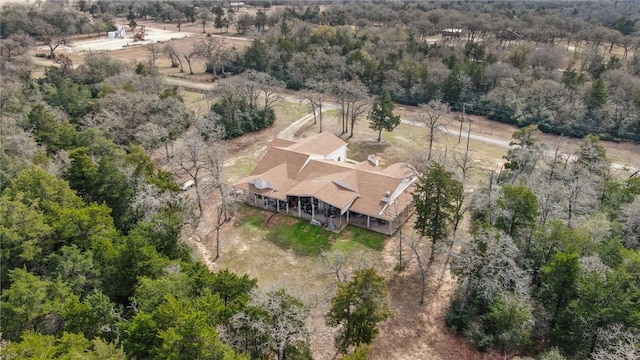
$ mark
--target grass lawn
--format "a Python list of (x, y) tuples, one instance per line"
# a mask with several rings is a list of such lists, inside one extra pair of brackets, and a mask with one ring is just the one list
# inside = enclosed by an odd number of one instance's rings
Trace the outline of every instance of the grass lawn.
[(304, 104), (289, 102), (285, 100), (279, 100), (274, 108), (276, 115), (276, 122), (284, 124), (289, 124), (310, 113), (311, 111), (310, 107)]
[(302, 255), (318, 255), (324, 250), (332, 248), (330, 243), (333, 239), (335, 234), (327, 231), (318, 226), (312, 225), (307, 220), (295, 219), (294, 223), (290, 224), (289, 222), (276, 224), (268, 229), (266, 239), (272, 242), (282, 248), (291, 249), (296, 253)]
[(187, 107), (193, 111), (197, 114), (202, 115), (206, 114), (209, 110), (209, 106), (213, 103), (209, 100), (207, 100), (205, 95), (201, 93), (194, 92), (182, 90), (181, 94)]
[(256, 157), (247, 155), (240, 157), (236, 158), (233, 163), (230, 167), (226, 168), (226, 175), (227, 181), (232, 183), (237, 181), (247, 176), (252, 172), (256, 165)]
[[(381, 252), (387, 239), (386, 235), (353, 226), (348, 226), (339, 233), (328, 231), (318, 226), (311, 225), (308, 220), (278, 214), (274, 217), (270, 218), (273, 213), (264, 211), (248, 206), (242, 206), (241, 213), (245, 220), (245, 225), (266, 230), (265, 238), (279, 247), (285, 249), (291, 249), (298, 255), (314, 256), (318, 255), (324, 250), (329, 250), (333, 249), (348, 252), (365, 249)], [(268, 219), (269, 223), (265, 224)]]

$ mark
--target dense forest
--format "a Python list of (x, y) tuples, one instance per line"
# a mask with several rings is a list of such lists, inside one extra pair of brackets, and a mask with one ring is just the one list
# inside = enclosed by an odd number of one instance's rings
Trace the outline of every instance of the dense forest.
[(473, 194), (470, 207), (473, 224), (470, 238), (463, 241), (461, 252), (453, 255), (452, 271), (461, 284), (447, 316), (447, 322), (452, 330), (464, 336), (479, 349), (496, 349), (505, 354), (512, 354), (548, 351), (546, 359), (565, 357), (579, 359), (631, 359), (638, 356), (640, 305), (639, 250), (640, 178), (636, 177), (620, 180), (612, 177), (605, 151), (596, 136), (587, 136), (571, 162), (556, 156), (546, 158), (540, 154), (548, 149), (535, 135), (535, 127), (528, 127), (513, 134), (516, 145), (509, 152), (505, 169), (501, 174), (491, 174), (486, 184)]
[(492, 119), (520, 126), (535, 124), (543, 131), (577, 137), (595, 134), (606, 140), (640, 140), (640, 65), (637, 5), (633, 2), (573, 2), (569, 4), (548, 2), (463, 2), (423, 4), (419, 2), (360, 3), (354, 2), (307, 5), (295, 2), (293, 6), (271, 10), (269, 2), (259, 4), (267, 7), (252, 15), (245, 13), (236, 15), (234, 10), (217, 5), (182, 2), (94, 2), (78, 1), (75, 7), (61, 8), (40, 12), (21, 6), (6, 8), (2, 20), (2, 37), (21, 32), (48, 45), (52, 57), (55, 50), (69, 35), (114, 30), (113, 16), (123, 16), (134, 28), (136, 20), (149, 18), (164, 22), (215, 24), (216, 29), (228, 31), (231, 25), (239, 33), (250, 33), (256, 39), (247, 50), (233, 50), (208, 61), (208, 71), (238, 73), (248, 69), (265, 72), (282, 81), (291, 89), (311, 88), (329, 91), (340, 97), (355, 96), (346, 85), (353, 82), (364, 85), (370, 94), (377, 95), (387, 90), (397, 102), (414, 105), (437, 99), (447, 102), (455, 109), (488, 116)]
[[(210, 272), (180, 239), (182, 231), (202, 217), (201, 192), (216, 191), (226, 197), (220, 174), (225, 140), (273, 124), (276, 87), (296, 88), (313, 107), (326, 95), (342, 105), (345, 134), (361, 114), (354, 112), (358, 101), (370, 102), (370, 96), (413, 105), (443, 101), (451, 107), (519, 126), (502, 172), (492, 172), (479, 188), (469, 182), (469, 158), (429, 159), (416, 191), (416, 232), (432, 242), (431, 258), (424, 264), (417, 258), (423, 281), (435, 253), (448, 254), (459, 286), (446, 318), (449, 327), (480, 350), (505, 354), (540, 354), (540, 359), (634, 359), (640, 353), (640, 177), (616, 178), (600, 139), (640, 141), (640, 37), (636, 23), (640, 15), (635, 3), (460, 2), (423, 4), (419, 2), (296, 4), (271, 10), (265, 1), (255, 15), (241, 14), (208, 3), (79, 1), (67, 7), (52, 3), (4, 6), (1, 13), (0, 90), (0, 202), (2, 358), (189, 359), (311, 358), (306, 305), (280, 288), (270, 291), (258, 288), (256, 279), (226, 271)], [(207, 70), (218, 76), (236, 76), (237, 82), (223, 91), (209, 113), (199, 117), (186, 106), (179, 90), (165, 84), (152, 61), (123, 64), (103, 54), (90, 54), (78, 67), (55, 49), (74, 35), (112, 30), (115, 16), (132, 21), (149, 18), (165, 22), (213, 22), (220, 31), (236, 30), (256, 38), (246, 49), (229, 49), (224, 56), (209, 56)], [(384, 303), (385, 279), (368, 268), (339, 286), (326, 322), (340, 329), (335, 340), (339, 352), (347, 353), (374, 340), (377, 324), (392, 316)], [(568, 158), (538, 138), (536, 129), (585, 138), (575, 155)], [(58, 66), (47, 67), (37, 78), (28, 48), (35, 42), (47, 45)], [(174, 181), (187, 178), (195, 180), (196, 200), (187, 198)], [(177, 167), (176, 175), (160, 168), (148, 153), (162, 148), (165, 162)], [(458, 228), (467, 210), (472, 224), (468, 235)], [(175, 150), (173, 144), (180, 137), (189, 141)], [(365, 305), (352, 313), (356, 301)], [(209, 181), (198, 181), (206, 171)]]
[(141, 144), (150, 149), (167, 145), (167, 153), (188, 170), (188, 153), (172, 152), (169, 142), (189, 130), (192, 138), (215, 138), (217, 127), (205, 128), (214, 120), (196, 119), (175, 88), (167, 87), (161, 78), (94, 53), (84, 64), (74, 69), (68, 63), (48, 68), (42, 78), (31, 79), (28, 58), (19, 52), (3, 57), (2, 125), (0, 233), (2, 244), (2, 357), (6, 359), (78, 358), (111, 359), (137, 358), (172, 359), (236, 359), (272, 357), (309, 358), (308, 335), (304, 327), (307, 310), (299, 301), (282, 290), (258, 291), (255, 279), (225, 271), (213, 273), (191, 255), (190, 249), (179, 239), (183, 228), (198, 221), (193, 201), (186, 198), (174, 181), (174, 175), (157, 167)]
[[(267, 72), (284, 81), (290, 89), (329, 87), (338, 97), (350, 91), (344, 87), (351, 82), (361, 82), (372, 95), (388, 91), (396, 102), (415, 105), (439, 98), (459, 110), (465, 106), (467, 112), (484, 115), (496, 120), (520, 126), (536, 124), (544, 131), (578, 137), (593, 133), (605, 139), (640, 139), (640, 97), (640, 57), (636, 54), (640, 43), (634, 21), (621, 17), (608, 27), (601, 24), (563, 17), (557, 13), (539, 7), (530, 9), (522, 2), (519, 9), (511, 9), (503, 3), (484, 9), (453, 9), (446, 6), (436, 9), (417, 3), (382, 5), (349, 3), (320, 11), (316, 8), (283, 11), (278, 25), (262, 31), (250, 47), (231, 62), (233, 72), (249, 68)], [(460, 31), (451, 33), (444, 32), (445, 42), (430, 41), (431, 37), (441, 34), (444, 29)], [(632, 26), (618, 30), (621, 21)], [(611, 53), (614, 48), (622, 52)]]

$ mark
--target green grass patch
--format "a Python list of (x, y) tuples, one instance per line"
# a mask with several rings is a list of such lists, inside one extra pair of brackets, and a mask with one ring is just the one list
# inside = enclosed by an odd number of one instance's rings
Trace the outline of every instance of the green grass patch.
[(357, 243), (362, 245), (370, 249), (379, 251), (382, 250), (387, 239), (386, 235), (350, 225), (342, 231), (351, 238), (351, 243)]
[(278, 246), (285, 249), (291, 249), (298, 254), (305, 255), (319, 255), (322, 250), (326, 250), (330, 248), (330, 239), (334, 234), (319, 227), (311, 224), (306, 220), (300, 219), (296, 219), (296, 223), (292, 225), (287, 222), (273, 225), (267, 232), (266, 238)]
[(245, 205), (240, 206), (238, 211), (240, 217), (244, 220), (240, 223), (247, 225), (258, 228), (262, 228), (264, 226), (265, 220), (263, 215), (259, 209)]
[(242, 219), (241, 223), (249, 229), (261, 229), (265, 231), (265, 239), (286, 250), (291, 249), (298, 255), (317, 256), (324, 250), (334, 249), (349, 253), (359, 249), (378, 251), (382, 250), (387, 239), (386, 235), (353, 226), (348, 226), (339, 233), (332, 232), (315, 225), (311, 225), (308, 220), (278, 214), (266, 224), (267, 219), (274, 213), (260, 210), (249, 205), (240, 206), (239, 215)]

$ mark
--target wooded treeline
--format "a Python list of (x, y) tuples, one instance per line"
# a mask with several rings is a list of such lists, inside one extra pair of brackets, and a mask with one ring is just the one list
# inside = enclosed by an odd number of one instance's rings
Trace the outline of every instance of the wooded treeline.
[[(192, 171), (186, 149), (173, 149), (172, 142), (189, 130), (189, 139), (201, 138), (197, 149), (213, 149), (220, 130), (215, 118), (197, 119), (183, 102), (179, 92), (140, 66), (128, 66), (98, 54), (89, 55), (85, 64), (75, 68), (65, 56), (59, 56), (60, 67), (48, 67), (42, 79), (31, 79), (31, 65), (25, 49), (2, 57), (0, 168), (0, 204), (2, 345), (1, 356), (6, 359), (63, 358), (106, 359), (143, 358), (166, 359), (188, 358), (192, 359), (309, 358), (309, 337), (304, 325), (309, 309), (283, 290), (258, 290), (255, 280), (226, 271), (210, 272), (179, 238), (182, 230), (198, 221), (194, 205), (176, 185), (174, 174), (158, 168), (146, 151), (164, 146), (168, 161), (182, 165), (185, 172)], [(206, 183), (208, 189), (219, 190), (214, 178)], [(207, 171), (217, 159), (207, 158)], [(212, 155), (212, 150), (197, 154)]]
[[(258, 291), (255, 280), (223, 271), (213, 274), (196, 260), (179, 240), (180, 231), (202, 212), (199, 190), (225, 191), (219, 181), (220, 153), (202, 151), (221, 139), (255, 129), (246, 119), (258, 119), (263, 127), (273, 121), (271, 102), (281, 81), (294, 88), (309, 88), (303, 96), (314, 108), (333, 95), (343, 107), (343, 133), (361, 114), (352, 112), (372, 94), (384, 94), (404, 103), (424, 103), (434, 125), (446, 110), (438, 100), (520, 125), (538, 123), (541, 129), (575, 135), (593, 131), (607, 138), (637, 139), (639, 126), (638, 55), (617, 58), (611, 55), (604, 37), (587, 39), (570, 29), (541, 37), (525, 30), (556, 17), (546, 10), (496, 8), (496, 18), (462, 16), (469, 8), (423, 9), (417, 4), (383, 5), (332, 5), (323, 12), (309, 6), (270, 14), (277, 20), (259, 28), (258, 40), (223, 66), (243, 74), (236, 86), (204, 118), (197, 118), (185, 105), (178, 90), (162, 83), (151, 62), (130, 66), (93, 53), (76, 69), (66, 56), (58, 56), (58, 67), (48, 67), (42, 79), (32, 80), (33, 67), (26, 50), (32, 39), (19, 31), (4, 34), (0, 57), (1, 84), (0, 181), (1, 298), (3, 358), (267, 358), (309, 358), (309, 335), (303, 325), (309, 309), (283, 290)], [(474, 223), (471, 237), (463, 242), (461, 254), (452, 254), (452, 270), (461, 283), (446, 320), (450, 327), (482, 350), (495, 350), (508, 355), (543, 353), (543, 358), (605, 359), (638, 357), (640, 305), (640, 184), (637, 177), (621, 180), (610, 175), (610, 164), (597, 136), (589, 136), (574, 157), (565, 157), (554, 147), (546, 148), (535, 136), (534, 126), (516, 131), (504, 171), (491, 174), (485, 187), (475, 190), (470, 208)], [(389, 317), (384, 279), (368, 268), (341, 283), (326, 320), (339, 328), (336, 345), (344, 353), (374, 340), (377, 323)], [(445, 227), (457, 229), (468, 197), (469, 158), (455, 157), (455, 166), (427, 166), (420, 185), (426, 194), (417, 231), (431, 240), (434, 248), (449, 241)], [(147, 152), (160, 147), (184, 177), (196, 179), (197, 205), (184, 199), (170, 172), (158, 169)], [(423, 39), (441, 32), (441, 27), (466, 29), (482, 23), (487, 27), (443, 44), (427, 44)], [(635, 39), (635, 22), (618, 18), (610, 24), (626, 39)], [(579, 49), (566, 65), (556, 45), (561, 37)], [(499, 19), (510, 19), (509, 28), (533, 42), (499, 35)], [(35, 10), (9, 19), (28, 19), (46, 14)], [(174, 151), (174, 141), (188, 132), (185, 146)], [(560, 29), (575, 22), (561, 18), (551, 29)], [(428, 21), (423, 37), (418, 32), (418, 20)], [(206, 170), (215, 180), (198, 185)], [(586, 34), (614, 33), (597, 26)], [(40, 42), (55, 38), (33, 34)]]
[(415, 3), (380, 5), (351, 3), (343, 5), (330, 5), (323, 11), (312, 7), (285, 10), (271, 15), (280, 17), (276, 25), (258, 33), (254, 42), (232, 62), (231, 71), (238, 72), (250, 69), (267, 72), (295, 89), (308, 88), (310, 82), (344, 83), (354, 81), (363, 83), (371, 94), (378, 95), (387, 90), (398, 103), (416, 105), (438, 99), (449, 103), (452, 108), (486, 116), (499, 121), (522, 126), (537, 123), (542, 131), (578, 137), (593, 133), (610, 140), (640, 140), (640, 58), (637, 52), (640, 41), (634, 20), (629, 20), (631, 26), (620, 31), (595, 22), (583, 21), (548, 10), (529, 8), (523, 5), (517, 10), (498, 5), (484, 10), (431, 8)]
[[(442, 165), (431, 166), (417, 188), (416, 197), (417, 222), (416, 230), (432, 239), (434, 249), (452, 259), (451, 270), (460, 283), (446, 318), (449, 327), (482, 351), (496, 351), (507, 356), (541, 353), (541, 359), (634, 359), (640, 355), (640, 280), (638, 276), (640, 263), (640, 177), (620, 179), (611, 175), (611, 165), (597, 136), (588, 136), (572, 157), (561, 156), (559, 143), (550, 149), (537, 138), (535, 126), (529, 126), (514, 133), (514, 144), (507, 156), (504, 170), (491, 173), (481, 188), (453, 193), (454, 185), (465, 182), (460, 161), (445, 165), (452, 170), (447, 172)], [(471, 212), (472, 226), (470, 237), (455, 241), (460, 212), (467, 209)], [(453, 229), (453, 235), (442, 234), (442, 229)], [(453, 243), (461, 245), (461, 251), (452, 251)]]
[[(56, 48), (73, 34), (114, 29), (112, 18), (122, 16), (135, 28), (135, 19), (152, 19), (180, 24), (188, 22), (202, 24), (204, 33), (207, 22), (222, 32), (232, 26), (239, 33), (249, 33), (257, 39), (245, 50), (232, 50), (220, 59), (207, 56), (207, 70), (219, 76), (227, 71), (238, 73), (250, 69), (267, 73), (294, 89), (311, 88), (319, 82), (333, 84), (354, 82), (363, 84), (371, 95), (380, 95), (387, 90), (395, 101), (409, 105), (425, 104), (432, 100), (444, 100), (454, 109), (487, 116), (492, 119), (520, 126), (537, 124), (542, 131), (582, 138), (591, 133), (605, 140), (640, 140), (640, 37), (637, 24), (637, 4), (633, 2), (537, 3), (447, 3), (393, 2), (379, 4), (352, 2), (341, 4), (330, 2), (325, 6), (294, 3), (284, 8), (271, 9), (270, 4), (253, 15), (220, 4), (176, 2), (96, 2), (78, 1), (73, 8), (51, 2), (38, 6), (10, 5), (3, 7), (2, 36), (23, 33), (48, 45), (52, 58)], [(184, 54), (191, 72), (191, 59), (199, 52)], [(182, 66), (182, 54), (177, 54), (176, 66)]]
[[(266, 74), (247, 72), (239, 76), (205, 116), (199, 117), (186, 107), (178, 88), (166, 86), (151, 62), (126, 65), (101, 54), (89, 54), (82, 65), (75, 68), (69, 58), (61, 54), (38, 80), (31, 77), (34, 68), (26, 48), (15, 45), (29, 40), (25, 35), (10, 35), (7, 40), (12, 49), (1, 56), (0, 137), (0, 254), (2, 330), (0, 356), (8, 359), (75, 358), (100, 359), (182, 359), (311, 358), (309, 333), (306, 328), (309, 307), (283, 289), (258, 289), (256, 280), (224, 270), (213, 273), (194, 257), (180, 237), (203, 217), (203, 193), (216, 193), (215, 213), (216, 247), (219, 256), (220, 226), (231, 217), (232, 199), (221, 175), (225, 159), (225, 138), (271, 125), (275, 117), (272, 107), (281, 84)], [(327, 324), (338, 328), (335, 341), (340, 352), (368, 352), (366, 346), (377, 336), (377, 323), (389, 317), (385, 279), (370, 267), (341, 280)], [(175, 181), (193, 180), (196, 202), (186, 197)], [(158, 161), (175, 170), (175, 174), (158, 168), (147, 151), (161, 149)]]

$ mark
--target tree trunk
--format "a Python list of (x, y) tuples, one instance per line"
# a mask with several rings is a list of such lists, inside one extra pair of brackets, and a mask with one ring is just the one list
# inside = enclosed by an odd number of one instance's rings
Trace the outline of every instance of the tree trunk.
[(435, 244), (436, 244), (435, 240), (432, 239), (431, 247), (430, 251), (430, 255), (428, 265), (429, 269), (434, 261), (435, 257)]
[[(401, 223), (398, 229), (399, 229), (399, 251), (398, 268), (398, 272), (401, 272), (404, 268), (402, 256), (403, 237), (402, 234), (402, 225)], [(397, 216), (398, 216), (397, 212), (396, 215)]]
[(312, 105), (312, 109), (314, 120), (314, 125), (317, 124), (317, 120), (316, 109), (315, 103), (312, 101), (310, 101), (311, 107)]
[(323, 118), (322, 111), (322, 105), (320, 102), (319, 107), (319, 125), (319, 131), (321, 134), (323, 130), (322, 127), (322, 122)]
[(199, 212), (199, 218), (201, 218), (203, 214), (203, 210), (202, 205), (201, 196), (198, 184), (197, 177), (193, 177), (194, 183), (194, 187), (196, 191), (196, 195)]
[(421, 295), (419, 304), (423, 305), (424, 303), (425, 294), (426, 290), (426, 270), (425, 270), (423, 265), (422, 260), (418, 252), (417, 246), (414, 243), (411, 247), (416, 257), (416, 258), (419, 268), (421, 275)]
[(470, 281), (467, 277), (467, 285), (463, 293), (462, 298), (460, 304), (460, 306), (458, 310), (458, 314), (461, 315), (463, 314), (466, 308), (466, 306), (468, 302), (468, 296), (470, 285), (469, 286)]
[(380, 142), (381, 140), (381, 135), (382, 129), (380, 129), (379, 128), (378, 137), (377, 141)]
[(189, 56), (184, 55), (184, 57), (188, 64), (189, 68), (189, 74), (192, 75), (194, 74), (192, 68), (191, 60)]
[(433, 135), (433, 128), (431, 128), (429, 139), (429, 148), (427, 160), (431, 160), (432, 154), (432, 153)]
[(164, 145), (165, 149), (165, 153), (166, 155), (167, 161), (171, 158), (169, 152), (169, 143), (167, 142), (166, 141)]
[(220, 233), (221, 221), (223, 210), (223, 205), (219, 205), (217, 214), (216, 233), (216, 253), (215, 257), (213, 261), (217, 260), (220, 256)]

